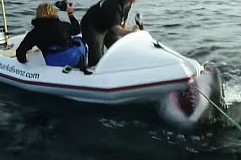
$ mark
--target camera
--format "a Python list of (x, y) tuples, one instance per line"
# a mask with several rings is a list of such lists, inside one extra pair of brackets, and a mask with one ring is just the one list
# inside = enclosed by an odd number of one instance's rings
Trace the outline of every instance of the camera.
[(66, 11), (68, 3), (70, 7), (71, 5), (73, 4), (66, 1), (67, 0), (63, 0), (61, 1), (54, 2), (56, 3), (54, 5), (62, 11)]

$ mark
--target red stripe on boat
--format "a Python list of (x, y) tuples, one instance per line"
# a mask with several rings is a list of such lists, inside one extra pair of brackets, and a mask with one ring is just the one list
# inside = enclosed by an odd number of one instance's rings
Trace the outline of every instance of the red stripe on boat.
[(130, 90), (144, 88), (157, 86), (162, 85), (166, 85), (175, 83), (188, 82), (192, 77), (175, 80), (160, 82), (156, 82), (152, 83), (135, 85), (131, 86), (120, 87), (112, 88), (97, 88), (93, 87), (77, 86), (60, 84), (56, 84), (41, 82), (37, 82), (24, 80), (13, 77), (0, 73), (0, 76), (7, 79), (21, 83), (26, 84), (33, 85), (50, 87), (57, 88), (73, 89), (78, 90), (83, 90), (96, 91), (109, 92), (113, 92), (126, 90)]

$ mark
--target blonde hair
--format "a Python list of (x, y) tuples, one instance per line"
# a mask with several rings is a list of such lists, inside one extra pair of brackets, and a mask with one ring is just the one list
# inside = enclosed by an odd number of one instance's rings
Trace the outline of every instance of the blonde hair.
[(43, 3), (39, 5), (36, 12), (36, 18), (45, 18), (43, 17), (52, 18), (58, 18), (57, 11), (53, 5), (47, 3)]

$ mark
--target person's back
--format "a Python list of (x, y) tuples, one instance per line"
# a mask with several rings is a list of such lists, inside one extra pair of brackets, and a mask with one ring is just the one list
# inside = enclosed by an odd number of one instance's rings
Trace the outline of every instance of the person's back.
[[(125, 11), (123, 10), (124, 6), (123, 0), (105, 0), (101, 1), (89, 8), (89, 9), (84, 16), (82, 20), (83, 21), (90, 21), (87, 23), (92, 23), (93, 26), (100, 32), (105, 32), (110, 29), (113, 25), (119, 25), (121, 21), (122, 21), (125, 19), (123, 18), (127, 16), (129, 10)], [(82, 25), (85, 25), (85, 22), (83, 22)], [(124, 14), (125, 12), (125, 16)]]
[(71, 24), (67, 22), (63, 22), (59, 20), (56, 9), (55, 10), (54, 6), (46, 3), (43, 4), (40, 4), (37, 9), (36, 16), (37, 17), (33, 20), (32, 21), (33, 26), (34, 24), (34, 29), (29, 32), (21, 43), (19, 47), (17, 48), (16, 53), (18, 59), (21, 63), (25, 63), (26, 61), (26, 52), (36, 45), (42, 52), (44, 57), (48, 54), (48, 47), (53, 44), (59, 45), (60, 46), (64, 49), (66, 49), (72, 46), (72, 40), (71, 35), (75, 35), (80, 33), (80, 27), (79, 23), (72, 14), (71, 12), (68, 13)]
[[(104, 52), (104, 43), (108, 48), (120, 38), (118, 37), (122, 37), (134, 31), (137, 31), (137, 29), (130, 30), (126, 29), (125, 25), (127, 20), (128, 14), (132, 4), (136, 0), (101, 0), (101, 1), (89, 8), (89, 9), (84, 16), (81, 21), (81, 25), (83, 38), (89, 47), (89, 64), (90, 66), (98, 64), (99, 59), (103, 56)], [(106, 39), (106, 35), (109, 31), (114, 34), (108, 34), (108, 36)]]
[[(37, 47), (43, 52), (44, 56), (45, 56), (48, 51), (48, 47), (52, 44), (55, 44), (60, 46), (63, 48), (69, 48), (72, 46), (71, 29), (68, 23), (61, 22), (57, 19), (52, 18), (48, 18), (44, 19), (36, 19), (32, 21), (32, 23), (35, 27), (35, 29), (31, 31), (32, 37), (35, 40), (33, 40), (36, 44)], [(78, 34), (78, 32), (75, 33)]]

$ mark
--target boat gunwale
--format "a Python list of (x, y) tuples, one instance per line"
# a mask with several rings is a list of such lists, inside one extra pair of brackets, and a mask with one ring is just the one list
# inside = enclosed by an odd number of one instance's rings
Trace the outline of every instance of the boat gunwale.
[[(145, 88), (159, 86), (164, 85), (168, 85), (178, 83), (188, 83), (190, 79), (194, 78), (192, 76), (190, 77), (180, 79), (165, 81), (148, 83), (144, 84), (139, 84), (128, 86), (116, 87), (108, 88), (92, 87), (80, 86), (64, 84), (57, 84), (44, 82), (40, 82), (25, 80), (14, 77), (4, 74), (0, 73), (0, 77), (17, 82), (17, 83), (21, 83), (25, 85), (32, 85), (48, 87), (57, 88), (69, 89), (76, 90), (85, 90), (90, 91), (109, 92), (115, 92), (128, 90), (132, 90)], [(26, 87), (21, 87), (24, 88)]]

